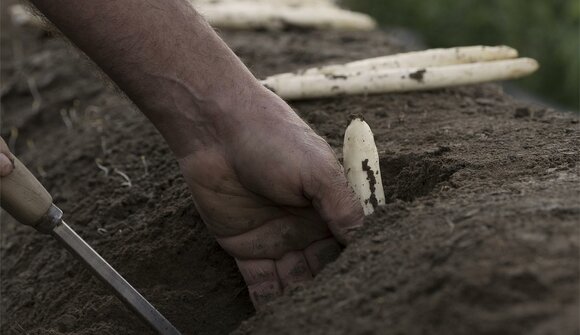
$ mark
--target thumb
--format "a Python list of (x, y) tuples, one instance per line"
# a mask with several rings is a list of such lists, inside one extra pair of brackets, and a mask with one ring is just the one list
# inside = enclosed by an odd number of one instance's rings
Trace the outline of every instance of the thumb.
[(348, 183), (342, 167), (333, 154), (331, 159), (327, 159), (325, 163), (318, 165), (305, 188), (306, 194), (312, 199), (313, 205), (338, 241), (346, 245), (352, 238), (354, 232), (362, 227), (364, 219), (364, 213), (361, 205), (353, 190)]
[(5, 142), (3, 138), (0, 137), (0, 177), (2, 177), (6, 176), (11, 173), (14, 167), (14, 166), (13, 162), (14, 158)]

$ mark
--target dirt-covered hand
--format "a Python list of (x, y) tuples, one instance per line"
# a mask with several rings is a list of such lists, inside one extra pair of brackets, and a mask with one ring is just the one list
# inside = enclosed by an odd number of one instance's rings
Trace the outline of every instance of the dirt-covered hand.
[(180, 159), (180, 166), (193, 194), (195, 204), (203, 219), (222, 247), (235, 258), (248, 287), (254, 305), (258, 306), (281, 293), (288, 285), (308, 280), (318, 273), (324, 265), (335, 259), (353, 231), (363, 223), (363, 211), (355, 197), (330, 146), (296, 115), (287, 104), (270, 92), (265, 92), (223, 120), (215, 144)]
[(6, 176), (11, 173), (14, 167), (13, 161), (14, 157), (10, 151), (6, 143), (3, 138), (0, 137), (0, 177), (2, 177)]

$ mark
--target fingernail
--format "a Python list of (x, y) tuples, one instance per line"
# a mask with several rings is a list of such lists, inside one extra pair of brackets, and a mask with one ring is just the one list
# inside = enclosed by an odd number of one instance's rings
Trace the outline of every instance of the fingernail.
[(0, 176), (4, 177), (5, 176), (11, 173), (14, 167), (13, 163), (4, 153), (0, 153)]
[(282, 291), (281, 288), (277, 282), (268, 282), (260, 284), (249, 286), (249, 291), (250, 297), (254, 305), (257, 310), (263, 309), (264, 305), (273, 300), (277, 297), (280, 296)]

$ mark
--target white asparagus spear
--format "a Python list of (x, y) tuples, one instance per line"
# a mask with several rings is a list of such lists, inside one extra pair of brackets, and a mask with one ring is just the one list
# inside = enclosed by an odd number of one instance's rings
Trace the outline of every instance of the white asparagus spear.
[(202, 13), (211, 25), (222, 28), (239, 29), (253, 29), (258, 28), (279, 29), (287, 25), (323, 29), (350, 30), (361, 30), (365, 31), (374, 29), (376, 25), (375, 21), (368, 15), (323, 5), (293, 6), (268, 3), (259, 3), (245, 2), (239, 3), (227, 2), (223, 3), (194, 5), (197, 10)]
[(337, 7), (337, 6), (333, 0), (189, 0), (194, 4), (204, 4), (211, 3), (209, 4), (228, 3), (239, 3), (243, 2), (262, 3), (273, 3), (274, 1), (279, 5), (290, 5), (295, 6), (302, 5), (300, 6), (309, 5), (326, 5), (330, 6)]
[(376, 147), (373, 134), (368, 124), (360, 117), (356, 117), (350, 123), (345, 132), (343, 150), (343, 163), (348, 182), (353, 189), (359, 199), (364, 211), (365, 216), (372, 214), (377, 207), (385, 204), (385, 198), (380, 169), (378, 151)]
[(530, 74), (536, 71), (540, 65), (532, 58), (519, 58), (512, 60), (505, 60), (435, 67), (404, 69), (390, 69), (373, 72), (363, 72), (352, 75), (324, 75), (320, 74), (300, 76), (279, 77), (263, 80), (262, 84), (286, 100), (310, 99), (344, 95), (371, 94), (423, 90), (503, 80), (516, 79)]
[(518, 58), (518, 54), (517, 50), (507, 46), (483, 46), (468, 46), (464, 47), (432, 49), (421, 51), (403, 53), (366, 59), (356, 61), (343, 64), (330, 65), (308, 69), (292, 73), (284, 73), (273, 76), (275, 77), (307, 75), (314, 74), (322, 74), (345, 75), (353, 74), (364, 71), (371, 71), (394, 68), (430, 67), (491, 61), (497, 60)]

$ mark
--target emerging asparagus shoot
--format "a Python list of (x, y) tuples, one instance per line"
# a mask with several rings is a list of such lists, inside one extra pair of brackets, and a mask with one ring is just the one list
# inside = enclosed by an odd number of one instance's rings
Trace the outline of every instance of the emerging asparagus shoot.
[(373, 134), (368, 124), (360, 117), (355, 117), (348, 126), (345, 133), (343, 151), (343, 163), (348, 181), (359, 199), (364, 211), (365, 216), (373, 213), (377, 207), (385, 204), (385, 198), (381, 176), (378, 151), (376, 147)]

